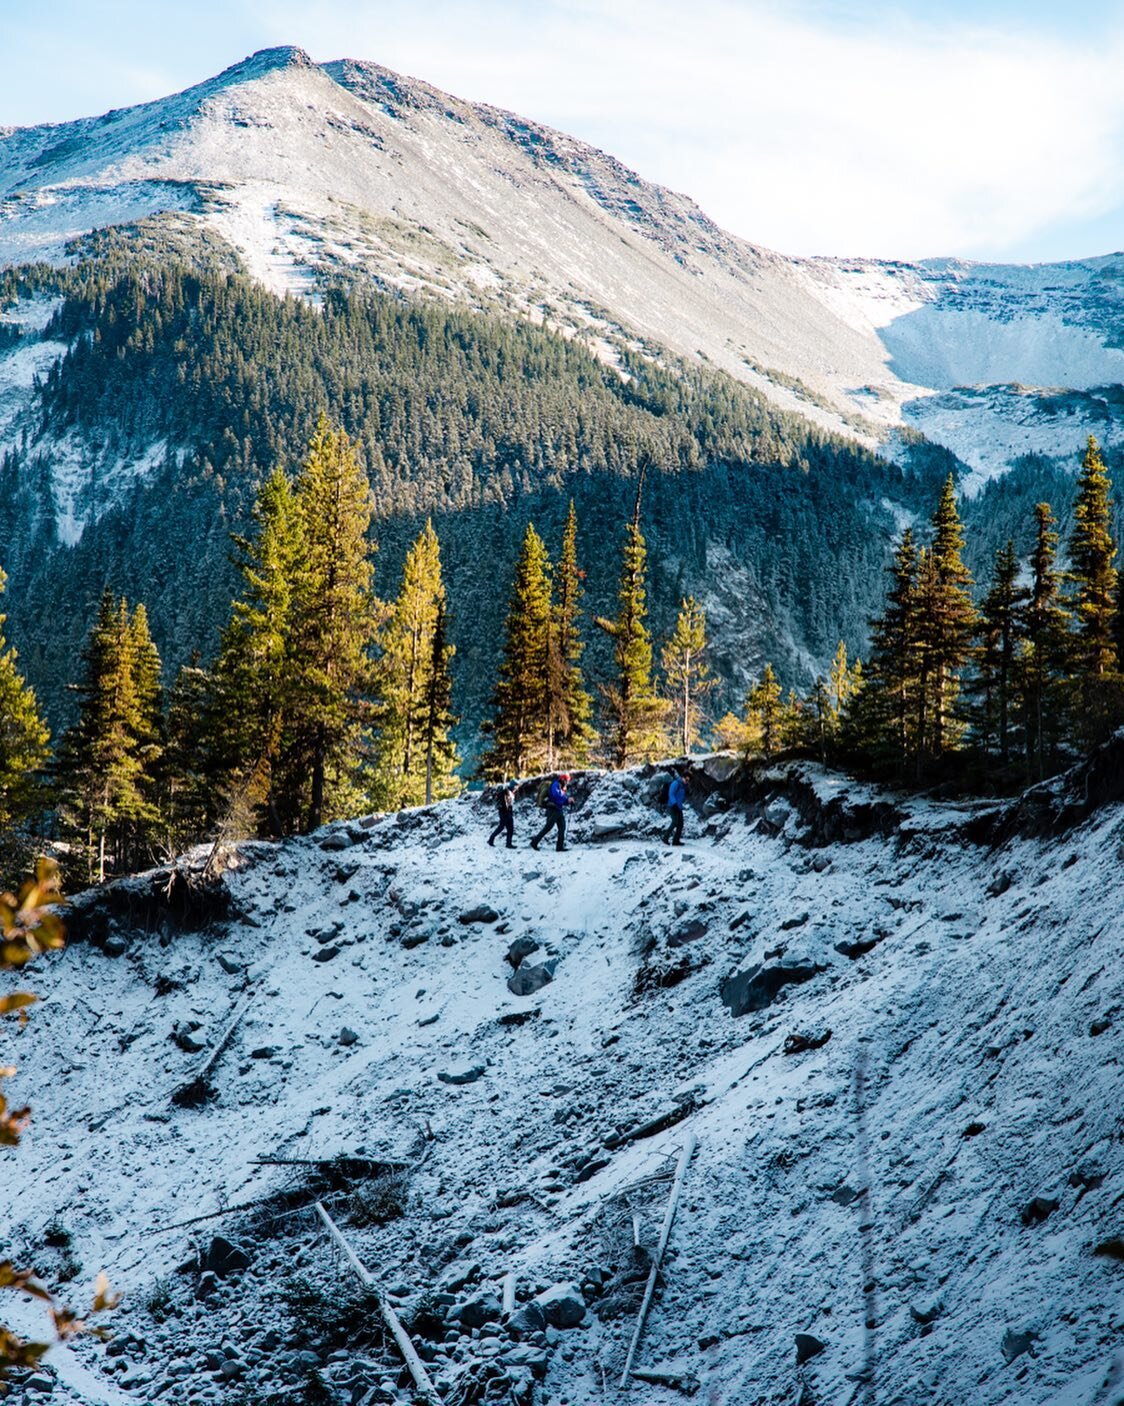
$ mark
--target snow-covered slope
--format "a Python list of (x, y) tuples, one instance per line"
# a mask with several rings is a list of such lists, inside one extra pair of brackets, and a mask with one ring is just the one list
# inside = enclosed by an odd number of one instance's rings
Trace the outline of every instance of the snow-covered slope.
[[(681, 852), (658, 844), (653, 780), (639, 773), (583, 778), (571, 853), (525, 849), (533, 810), (517, 807), (518, 851), (484, 847), (492, 809), (479, 798), (341, 826), (283, 845), (246, 844), (210, 913), (180, 920), (143, 877), (78, 906), (70, 949), (33, 969), (44, 1002), (13, 1042), (36, 1123), (18, 1154), (4, 1154), (11, 1240), (35, 1243), (60, 1222), (86, 1275), (103, 1265), (127, 1296), (110, 1353), (86, 1343), (59, 1358), (55, 1401), (266, 1400), (317, 1366), (343, 1402), (404, 1401), (392, 1353), (310, 1339), (300, 1305), (317, 1291), (340, 1293), (343, 1274), (309, 1210), (309, 1170), (259, 1160), (351, 1156), (411, 1163), (404, 1217), (364, 1228), (351, 1192), (330, 1197), (344, 1232), (408, 1318), (435, 1289), (425, 1354), (447, 1400), (487, 1370), (502, 1381), (487, 1399), (593, 1406), (613, 1398), (647, 1262), (633, 1247), (633, 1215), (650, 1249), (665, 1209), (669, 1169), (688, 1136), (699, 1139), (639, 1361), (696, 1379), (711, 1406), (822, 1401), (945, 1406), (1108, 1406), (1121, 1400), (1122, 1176), (1119, 1031), (1124, 1014), (1124, 900), (1104, 876), (1124, 840), (1120, 797), (1048, 840), (1024, 832), (1059, 827), (1057, 806), (1002, 811), (901, 800), (802, 766), (700, 788)], [(589, 1309), (579, 1327), (508, 1330), (492, 1296), (511, 1272), (520, 1303), (558, 1283), (577, 1285)], [(250, 1007), (215, 1069), (213, 1098), (188, 1109), (171, 1101), (248, 996)], [(200, 1276), (193, 1255), (219, 1230), (252, 1257), (232, 1278)], [(518, 941), (554, 979), (517, 995), (507, 954)], [(299, 1209), (280, 1220), (277, 1206), (175, 1228), (224, 1207), (284, 1193)], [(679, 1398), (668, 1386), (635, 1384), (629, 1397), (648, 1406)], [(786, 1036), (831, 1032), (820, 1047), (786, 1055)]]
[[(0, 262), (63, 258), (66, 240), (92, 229), (172, 210), (222, 233), (256, 275), (274, 289), (311, 293), (317, 270), (357, 268), (386, 286), (493, 306), (567, 329), (611, 358), (615, 339), (701, 358), (764, 390), (779, 404), (875, 444), (904, 417), (951, 445), (982, 473), (996, 465), (988, 419), (973, 417), (974, 406), (950, 402), (942, 415), (924, 417), (925, 396), (982, 383), (1086, 388), (1122, 380), (1121, 256), (1053, 266), (1005, 267), (938, 261), (915, 265), (858, 260), (801, 260), (773, 253), (722, 231), (688, 198), (652, 184), (588, 144), (507, 112), (458, 99), (371, 63), (343, 61), (316, 66), (298, 49), (263, 51), (183, 94), (63, 126), (10, 130), (0, 137)], [(1047, 416), (1038, 428), (1057, 455), (1080, 448), (1080, 426)]]

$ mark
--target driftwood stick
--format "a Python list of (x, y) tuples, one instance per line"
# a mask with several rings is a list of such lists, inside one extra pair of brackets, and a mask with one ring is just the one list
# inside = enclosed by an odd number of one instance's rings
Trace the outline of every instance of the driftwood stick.
[(694, 1135), (690, 1135), (683, 1146), (670, 1194), (658, 1244), (652, 1262), (645, 1291), (619, 1385), (622, 1391), (630, 1384), (633, 1365), (656, 1285), (660, 1266), (670, 1235), (681, 1190), (688, 1166), (695, 1150), (697, 1141)]
[(399, 1348), (419, 1391), (432, 1406), (441, 1406), (441, 1399), (397, 1314), (383, 1294), (377, 1288), (372, 1277), (359, 1260), (321, 1203), (316, 1201), (315, 1209), (336, 1247), (343, 1255), (356, 1276), (365, 1287), (375, 1292), (381, 1313)]
[(502, 1314), (505, 1319), (514, 1312), (515, 1304), (515, 1298), (516, 1280), (513, 1272), (508, 1272), (503, 1278), (501, 1287), (502, 1299)]
[(249, 1009), (253, 999), (253, 992), (239, 1006), (234, 1016), (197, 1074), (198, 1079), (206, 1080), (225, 1050)]

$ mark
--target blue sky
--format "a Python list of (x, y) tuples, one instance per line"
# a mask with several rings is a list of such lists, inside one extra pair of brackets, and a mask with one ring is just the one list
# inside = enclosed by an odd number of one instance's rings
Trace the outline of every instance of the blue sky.
[(721, 223), (752, 240), (789, 252), (1041, 260), (1084, 256), (1124, 249), (1124, 6), (1096, 1), (1067, 5), (1035, 0), (679, 0), (477, 0), (195, 0), (190, 6), (139, 0), (0, 0), (0, 125), (64, 120), (154, 98), (206, 78), (259, 47), (295, 42), (320, 60), (346, 56), (373, 59), (471, 98), (515, 109), (603, 146), (645, 175), (690, 194)]

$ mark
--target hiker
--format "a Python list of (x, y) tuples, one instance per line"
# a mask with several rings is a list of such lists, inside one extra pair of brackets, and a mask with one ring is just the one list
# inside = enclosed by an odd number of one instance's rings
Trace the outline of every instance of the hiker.
[(566, 790), (570, 780), (570, 773), (560, 773), (551, 782), (543, 803), (546, 814), (546, 819), (542, 829), (531, 841), (531, 848), (537, 850), (541, 841), (553, 828), (558, 829), (556, 851), (564, 852), (568, 848), (565, 843), (566, 827), (566, 809), (573, 803)]
[(488, 838), (487, 844), (494, 848), (494, 842), (501, 832), (506, 832), (506, 848), (513, 848), (514, 821), (513, 804), (517, 790), (517, 782), (513, 779), (507, 781), (505, 785), (498, 790), (496, 799), (498, 816), (497, 823)]
[(682, 772), (675, 772), (668, 789), (667, 808), (671, 823), (662, 838), (664, 843), (681, 847), (684, 818), (683, 807), (686, 796), (686, 783)]

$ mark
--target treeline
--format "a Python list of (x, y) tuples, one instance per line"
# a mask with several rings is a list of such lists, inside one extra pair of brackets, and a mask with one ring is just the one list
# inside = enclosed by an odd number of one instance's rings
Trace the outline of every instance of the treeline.
[[(321, 409), (357, 441), (372, 491), (378, 590), (392, 595), (413, 542), (429, 519), (440, 536), (450, 592), (461, 746), (468, 752), (488, 711), (509, 579), (530, 519), (556, 552), (571, 499), (583, 524), (586, 601), (591, 614), (614, 613), (619, 526), (633, 506), (637, 477), (648, 462), (643, 523), (655, 566), (648, 591), (653, 628), (661, 638), (673, 629), (680, 599), (728, 576), (732, 587), (712, 665), (720, 688), (741, 695), (754, 660), (769, 657), (789, 676), (804, 659), (828, 656), (841, 634), (855, 650), (880, 593), (883, 544), (896, 512), (918, 512), (933, 483), (818, 430), (713, 368), (619, 352), (619, 365), (607, 365), (580, 342), (524, 322), (424, 300), (404, 300), (359, 284), (327, 286), (319, 304), (274, 295), (214, 255), (191, 260), (183, 243), (139, 249), (132, 237), (115, 231), (88, 243), (70, 267), (0, 273), (0, 303), (36, 292), (61, 298), (48, 334), (70, 349), (37, 387), (34, 428), (0, 458), (0, 500), (9, 506), (2, 559), (11, 576), (10, 628), (28, 674), (57, 729), (72, 722), (75, 695), (67, 688), (104, 584), (147, 605), (150, 627), (170, 675), (218, 637), (240, 578), (229, 558), (229, 532), (246, 531), (264, 472), (308, 442)], [(60, 441), (92, 466), (67, 506), (85, 526), (76, 545), (53, 542), (52, 485)], [(592, 630), (586, 659), (601, 672), (611, 667), (612, 639)]]
[[(209, 669), (195, 662), (180, 669), (166, 698), (145, 608), (105, 592), (82, 656), (77, 721), (61, 737), (46, 790), (36, 782), (47, 760), (48, 734), (11, 651), (0, 638), (0, 827), (11, 831), (46, 808), (88, 879), (98, 880), (224, 834), (293, 835), (347, 814), (425, 803), (455, 794), (462, 784), (453, 732), (453, 650), (438, 536), (428, 522), (406, 555), (399, 594), (384, 602), (373, 591), (372, 494), (355, 442), (322, 417), (295, 480), (275, 469), (256, 496), (250, 533), (235, 538), (242, 584)], [(643, 475), (623, 534), (615, 612), (589, 622), (611, 645), (611, 664), (589, 689), (583, 658), (587, 641), (580, 523), (571, 503), (555, 558), (533, 523), (527, 523), (510, 590), (479, 771), (490, 779), (595, 763), (619, 766), (714, 744), (757, 757), (799, 752), (908, 784), (1010, 785), (1043, 777), (1124, 722), (1124, 600), (1111, 525), (1111, 485), (1096, 442), (1090, 437), (1078, 480), (1066, 571), (1060, 568), (1052, 508), (1038, 503), (1025, 571), (1012, 541), (997, 552), (991, 581), (977, 606), (951, 476), (945, 484), (924, 541), (907, 527), (895, 546), (884, 610), (873, 623), (865, 667), (840, 642), (830, 670), (804, 695), (785, 691), (768, 664), (739, 711), (712, 721), (712, 677), (704, 609), (687, 596), (657, 658), (647, 609), (648, 546), (642, 531)]]
[(744, 717), (726, 716), (715, 729), (721, 743), (768, 756), (787, 749), (812, 750), (826, 760), (905, 784), (947, 783), (1005, 789), (1043, 779), (1124, 724), (1124, 587), (1117, 568), (1110, 481), (1097, 441), (1090, 436), (1077, 482), (1066, 568), (1059, 565), (1056, 523), (1051, 505), (1042, 501), (1033, 508), (1030, 549), (1024, 565), (1012, 539), (996, 550), (990, 579), (978, 604), (964, 559), (965, 537), (950, 476), (944, 487), (924, 541), (908, 526), (895, 545), (884, 611), (871, 625), (869, 660), (850, 665), (841, 645), (828, 678), (818, 679), (809, 696), (784, 698), (771, 666), (748, 697)]

